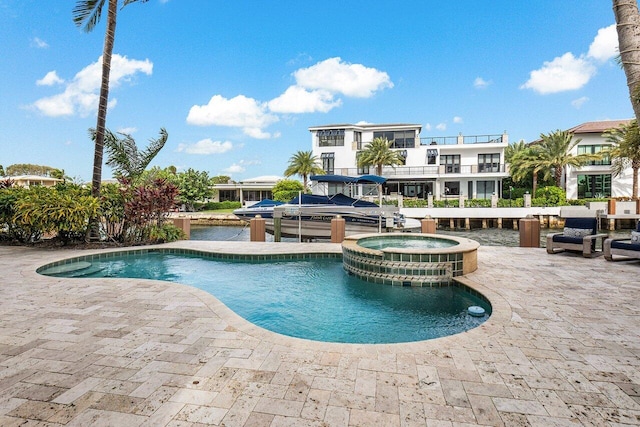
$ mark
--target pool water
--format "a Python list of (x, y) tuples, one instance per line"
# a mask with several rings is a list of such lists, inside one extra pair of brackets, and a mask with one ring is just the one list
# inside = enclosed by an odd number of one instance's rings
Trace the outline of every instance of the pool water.
[[(259, 262), (233, 261), (203, 258), (196, 255), (179, 255), (164, 253), (141, 253), (91, 261), (91, 267), (74, 271), (73, 265), (66, 267), (63, 272), (52, 271), (56, 277), (69, 277), (87, 271), (86, 277), (142, 278), (171, 281), (194, 286), (210, 293), (243, 318), (263, 328), (289, 336), (327, 342), (358, 343), (392, 343), (418, 341), (450, 335), (471, 329), (484, 322), (490, 313), (490, 305), (482, 299), (458, 287), (397, 287), (366, 282), (346, 274), (341, 259), (306, 259), (291, 261), (263, 261)], [(472, 317), (466, 312), (469, 306), (481, 306), (489, 313), (483, 317)]]
[(458, 242), (442, 238), (420, 237), (413, 237), (409, 234), (401, 236), (385, 236), (365, 238), (358, 240), (358, 245), (365, 248), (381, 250), (382, 249), (394, 248), (411, 249), (424, 249), (445, 248), (457, 245)]

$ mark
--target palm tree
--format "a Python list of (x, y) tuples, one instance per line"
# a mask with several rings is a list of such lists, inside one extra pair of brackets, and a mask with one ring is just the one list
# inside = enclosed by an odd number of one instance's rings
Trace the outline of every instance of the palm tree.
[(556, 186), (563, 188), (562, 183), (563, 174), (567, 166), (578, 168), (587, 164), (591, 161), (600, 159), (602, 155), (592, 154), (581, 154), (575, 155), (571, 154), (572, 149), (582, 140), (579, 138), (574, 139), (572, 132), (557, 130), (548, 134), (541, 134), (541, 142), (533, 145), (532, 148), (535, 152), (538, 158), (539, 169), (548, 174), (552, 171), (555, 179)]
[(636, 120), (640, 120), (640, 35), (637, 30), (640, 26), (640, 16), (637, 1), (623, 0), (613, 0), (613, 8), (618, 36), (620, 58), (626, 77), (631, 103), (635, 114)]
[[(535, 193), (537, 189), (538, 175), (542, 168), (540, 161), (539, 155), (535, 148), (531, 146), (524, 146), (509, 154), (508, 160), (504, 160), (509, 162), (509, 171), (514, 182), (520, 182), (526, 179), (531, 173), (532, 179), (532, 193), (535, 198)], [(505, 151), (505, 159), (507, 159), (507, 154)]]
[(626, 168), (631, 167), (633, 175), (632, 199), (638, 199), (638, 179), (640, 167), (640, 132), (637, 121), (633, 119), (632, 123), (624, 124), (617, 128), (611, 129), (607, 131), (603, 134), (607, 141), (615, 145), (606, 153), (611, 157), (612, 171), (614, 176), (619, 176)]
[(404, 159), (399, 151), (391, 150), (392, 141), (389, 141), (385, 138), (378, 137), (373, 139), (373, 141), (367, 145), (365, 149), (359, 153), (357, 160), (359, 167), (375, 166), (377, 175), (382, 175), (382, 170), (383, 166), (391, 166), (393, 167), (404, 164)]
[(285, 177), (289, 177), (293, 175), (300, 175), (303, 179), (303, 185), (306, 190), (308, 179), (309, 175), (322, 174), (326, 173), (319, 165), (317, 156), (313, 155), (312, 151), (299, 151), (291, 157), (289, 161), (289, 165), (284, 173)]
[[(109, 79), (112, 55), (115, 39), (116, 21), (118, 6), (118, 0), (108, 0), (108, 8), (107, 23), (103, 48), (102, 63), (102, 75), (95, 136), (94, 158), (92, 178), (92, 193), (93, 197), (99, 197), (102, 174), (102, 168), (107, 109), (109, 90)], [(91, 32), (100, 20), (103, 8), (107, 0), (78, 0), (73, 10), (73, 20), (77, 27), (82, 27), (85, 32)], [(123, 7), (131, 3), (139, 2), (143, 3), (149, 0), (123, 0)]]
[[(161, 127), (159, 139), (150, 139), (150, 143), (145, 150), (139, 151), (134, 140), (129, 134), (119, 133), (124, 138), (120, 138), (115, 134), (107, 129), (105, 133), (105, 144), (108, 154), (108, 159), (106, 164), (114, 169), (114, 175), (118, 178), (124, 178), (134, 185), (142, 175), (148, 165), (163, 147), (168, 139), (168, 132)], [(95, 138), (97, 132), (91, 129), (92, 137)]]

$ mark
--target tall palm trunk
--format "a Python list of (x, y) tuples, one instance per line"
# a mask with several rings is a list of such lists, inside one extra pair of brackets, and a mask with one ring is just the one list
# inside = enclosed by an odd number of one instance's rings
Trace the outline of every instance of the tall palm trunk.
[(94, 159), (92, 179), (92, 194), (95, 198), (100, 196), (100, 190), (102, 175), (102, 170), (104, 145), (109, 89), (109, 80), (112, 55), (115, 37), (116, 23), (118, 0), (109, 0), (107, 23), (103, 52), (102, 73), (100, 95), (97, 116), (96, 134), (94, 152)]
[(615, 18), (619, 44), (619, 49), (622, 65), (625, 72), (632, 107), (637, 120), (640, 122), (640, 16), (638, 8), (637, 0), (613, 0), (613, 10)]

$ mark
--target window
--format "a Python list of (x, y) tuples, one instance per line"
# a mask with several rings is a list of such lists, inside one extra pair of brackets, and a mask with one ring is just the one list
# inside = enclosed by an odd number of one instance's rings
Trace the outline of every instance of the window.
[(460, 182), (458, 181), (445, 181), (444, 195), (447, 196), (456, 196), (460, 194)]
[(221, 202), (224, 201), (238, 201), (238, 194), (236, 190), (219, 190), (219, 199)]
[(406, 160), (408, 155), (407, 150), (399, 150), (399, 154), (400, 160), (403, 162), (400, 164), (405, 165), (406, 165)]
[(345, 129), (334, 129), (332, 130), (321, 130), (317, 132), (318, 142), (320, 147), (335, 146), (344, 146), (344, 141)]
[[(370, 166), (359, 166), (358, 164), (357, 169), (357, 173), (361, 175), (370, 173)], [(362, 153), (362, 151), (358, 151), (356, 154), (356, 163), (358, 163), (359, 162), (359, 158)]]
[(490, 199), (492, 195), (496, 192), (495, 181), (478, 181), (476, 184), (476, 198), (481, 199)]
[(324, 170), (326, 174), (334, 174), (334, 153), (322, 153), (321, 156), (323, 170)]
[(589, 198), (604, 198), (611, 197), (611, 174), (604, 174), (600, 175), (578, 175), (578, 199)]
[[(611, 146), (607, 144), (603, 145), (583, 145), (576, 147), (578, 148), (577, 155), (584, 154), (598, 154), (602, 151), (609, 149)], [(605, 154), (600, 160), (593, 160), (588, 163), (588, 165), (610, 165), (611, 161), (609, 155)]]
[(460, 155), (440, 155), (440, 164), (445, 167), (445, 173), (460, 173)]
[(356, 148), (357, 150), (361, 150), (362, 148), (362, 132), (356, 131), (354, 133), (354, 141), (356, 144)]
[(500, 172), (500, 156), (499, 152), (494, 154), (478, 154), (478, 173), (496, 172)]
[(389, 148), (396, 148), (400, 149), (405, 148), (415, 148), (415, 130), (409, 131), (389, 131), (373, 132), (373, 138), (385, 138), (389, 141), (393, 141)]
[(427, 152), (427, 162), (425, 162), (429, 165), (435, 165), (438, 154), (438, 150), (436, 149), (428, 149)]

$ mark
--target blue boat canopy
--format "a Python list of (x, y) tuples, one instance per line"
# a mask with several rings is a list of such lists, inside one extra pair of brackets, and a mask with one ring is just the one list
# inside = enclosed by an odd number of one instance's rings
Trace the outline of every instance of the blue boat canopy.
[(346, 176), (342, 175), (311, 175), (310, 180), (319, 182), (340, 183), (355, 183), (353, 184), (368, 183), (383, 184), (386, 180), (386, 178), (376, 175), (363, 175), (359, 177)]

